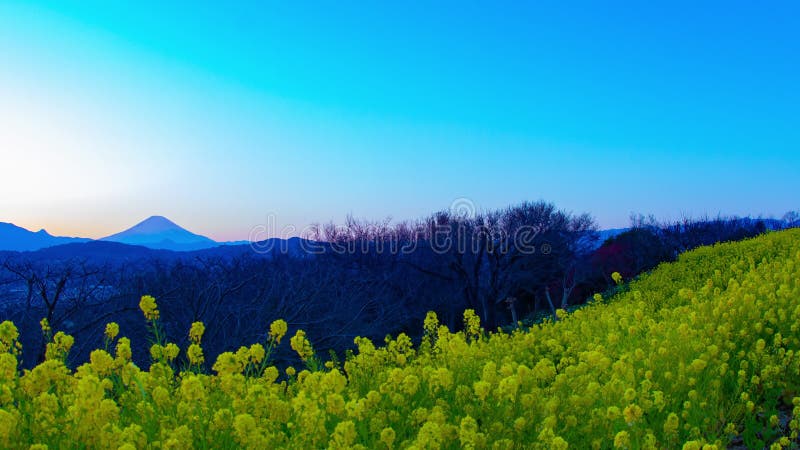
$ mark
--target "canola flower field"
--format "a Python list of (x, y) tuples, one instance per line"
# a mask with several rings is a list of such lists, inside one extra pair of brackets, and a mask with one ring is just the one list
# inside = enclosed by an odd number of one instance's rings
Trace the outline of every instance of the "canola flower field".
[[(195, 323), (188, 332), (192, 343), (186, 350), (164, 341), (156, 299), (145, 295), (140, 304), (153, 334), (152, 365), (145, 371), (131, 363), (131, 343), (115, 323), (106, 326), (107, 348), (93, 351), (91, 361), (72, 371), (63, 364), (74, 339), (41, 324), (50, 341), (45, 361), (31, 371), (19, 371), (17, 331), (10, 321), (0, 324), (0, 448), (99, 448), (408, 449), (725, 448), (730, 445), (749, 448), (799, 448), (800, 404), (800, 230), (788, 230), (745, 241), (700, 248), (631, 282), (610, 300), (597, 296), (589, 305), (570, 314), (560, 311), (558, 320), (511, 333), (484, 332), (474, 311), (464, 312), (465, 330), (455, 334), (440, 324), (431, 312), (425, 320), (425, 337), (419, 347), (403, 334), (378, 347), (367, 339), (356, 339), (357, 351), (342, 364), (320, 362), (302, 331), (284, 340), (288, 326), (283, 320), (271, 324), (267, 341), (220, 355), (206, 374), (202, 346), (205, 324)], [(270, 365), (269, 355), (279, 345), (291, 345), (308, 367), (281, 371)]]

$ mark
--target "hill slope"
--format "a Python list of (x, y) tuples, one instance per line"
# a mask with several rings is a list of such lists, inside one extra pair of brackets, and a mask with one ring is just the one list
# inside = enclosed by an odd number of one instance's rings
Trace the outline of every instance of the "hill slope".
[[(166, 447), (181, 443), (208, 448), (501, 448), (505, 449), (628, 448), (724, 448), (730, 444), (752, 448), (790, 445), (800, 427), (800, 229), (768, 234), (751, 240), (697, 249), (625, 286), (610, 300), (599, 299), (572, 314), (559, 313), (560, 320), (509, 334), (483, 332), (473, 311), (465, 312), (465, 331), (452, 333), (430, 313), (423, 323), (427, 334), (417, 349), (404, 334), (378, 348), (366, 339), (356, 338), (357, 352), (341, 366), (320, 364), (304, 334), (298, 331), (289, 343), (311, 370), (281, 372), (263, 361), (286, 333), (286, 322), (272, 324), (266, 343), (219, 356), (210, 375), (191, 373), (204, 370), (199, 344), (204, 328), (194, 324), (189, 334), (196, 344), (190, 348), (189, 371), (177, 376), (173, 369), (176, 348), (153, 346), (154, 364), (146, 374), (131, 364), (129, 342), (119, 341), (116, 360), (100, 349), (92, 354), (92, 361), (71, 374), (58, 361), (64, 338), (53, 345), (54, 359), (21, 376), (12, 370), (1, 371), (10, 380), (0, 418), (5, 425), (0, 444), (47, 443), (54, 447), (78, 440), (91, 447), (160, 441)], [(14, 350), (12, 329), (8, 321), (0, 325), (2, 348)], [(152, 318), (158, 308), (153, 299), (144, 297), (140, 307)], [(57, 428), (46, 427), (32, 417), (51, 417)], [(2, 367), (13, 367), (13, 356), (0, 354)]]

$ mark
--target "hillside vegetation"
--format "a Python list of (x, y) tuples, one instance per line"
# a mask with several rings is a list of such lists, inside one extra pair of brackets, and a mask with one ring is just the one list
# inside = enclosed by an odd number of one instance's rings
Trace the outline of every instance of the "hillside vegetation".
[[(18, 372), (17, 332), (11, 321), (0, 324), (0, 447), (27, 448), (34, 443), (56, 448), (413, 448), (417, 449), (484, 448), (724, 448), (728, 446), (796, 448), (800, 417), (800, 229), (767, 234), (751, 240), (696, 249), (618, 289), (620, 293), (609, 299), (599, 298), (574, 313), (559, 312), (559, 320), (511, 333), (484, 333), (473, 310), (464, 312), (465, 330), (455, 333), (440, 324), (433, 313), (426, 318), (423, 342), (417, 346), (403, 334), (378, 347), (366, 339), (356, 339), (358, 350), (342, 364), (332, 361), (323, 364), (302, 332), (285, 339), (286, 322), (273, 322), (267, 341), (218, 357), (210, 374), (203, 373), (202, 337), (205, 327), (197, 322), (189, 332), (193, 344), (185, 350), (163, 341), (156, 299), (144, 297), (140, 305), (151, 327), (153, 365), (145, 372), (130, 362), (131, 344), (112, 323), (107, 328), (107, 349), (92, 351), (91, 362), (70, 371), (63, 362), (74, 340), (57, 332), (47, 348), (47, 360), (31, 371)], [(269, 354), (279, 345), (291, 345), (309, 368), (279, 370), (269, 364)]]

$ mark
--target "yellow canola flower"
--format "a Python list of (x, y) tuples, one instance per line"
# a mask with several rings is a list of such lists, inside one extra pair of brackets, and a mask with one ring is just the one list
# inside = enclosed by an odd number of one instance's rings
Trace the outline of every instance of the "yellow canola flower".
[(297, 330), (296, 334), (290, 339), (290, 345), (293, 350), (295, 350), (301, 359), (305, 361), (306, 360), (313, 356), (314, 352), (312, 347), (306, 336), (305, 332), (302, 330)]
[(485, 381), (476, 381), (473, 385), (473, 389), (475, 393), (476, 397), (482, 401), (485, 401), (488, 395), (491, 391), (491, 384)]
[(161, 360), (164, 356), (164, 347), (159, 344), (153, 344), (150, 348), (150, 354), (153, 361), (157, 361)]
[(117, 343), (116, 349), (115, 353), (117, 357), (124, 361), (130, 361), (132, 357), (132, 351), (129, 338), (121, 337)]
[(192, 376), (190, 375), (183, 379), (181, 385), (180, 390), (182, 398), (190, 402), (201, 402), (205, 400), (206, 396), (205, 389), (200, 379), (196, 376)]
[(666, 435), (670, 435), (676, 433), (678, 430), (679, 423), (679, 419), (678, 415), (674, 413), (670, 413), (667, 418), (664, 424), (663, 429)]
[(624, 417), (626, 422), (630, 425), (635, 423), (641, 419), (644, 413), (643, 409), (639, 406), (635, 404), (631, 404), (626, 407), (623, 412)]
[(40, 326), (42, 331), (44, 335), (47, 335), (51, 332), (51, 328), (49, 322), (47, 318), (42, 318), (40, 322)]
[(7, 352), (9, 351), (14, 352), (15, 344), (19, 336), (19, 333), (15, 325), (10, 321), (7, 320), (0, 323), (0, 352)]
[(0, 382), (5, 383), (9, 382), (14, 381), (17, 374), (17, 366), (18, 362), (16, 357), (14, 355), (7, 353), (0, 353)]
[(1, 443), (8, 448), (14, 440), (14, 436), (18, 428), (18, 416), (0, 408), (0, 443)]
[(112, 340), (116, 338), (119, 333), (119, 326), (116, 322), (111, 322), (106, 325), (105, 332), (105, 336), (110, 340)]
[(396, 433), (391, 427), (387, 427), (382, 430), (380, 434), (380, 442), (384, 444), (388, 449), (392, 449), (394, 442), (396, 438)]
[(614, 448), (628, 448), (630, 445), (630, 436), (628, 432), (623, 430), (617, 433), (614, 438)]
[(567, 450), (569, 447), (568, 442), (563, 439), (562, 437), (558, 436), (556, 436), (551, 442), (550, 449), (553, 450)]
[(164, 358), (168, 361), (172, 361), (176, 359), (180, 351), (180, 348), (176, 344), (172, 343), (168, 343), (163, 349), (163, 354)]
[(224, 375), (226, 374), (231, 375), (240, 373), (243, 368), (239, 360), (233, 352), (223, 352), (218, 356), (216, 361), (212, 367), (213, 370), (217, 371), (219, 375)]
[(266, 355), (264, 347), (260, 343), (256, 343), (251, 345), (249, 349), (249, 354), (251, 359), (253, 363), (257, 364), (261, 363)]
[(483, 443), (485, 436), (479, 432), (479, 428), (476, 420), (468, 415), (461, 420), (458, 435), (462, 448), (471, 449), (479, 448)]
[(348, 420), (337, 423), (329, 444), (328, 449), (332, 450), (339, 449), (351, 449), (357, 437), (355, 425), (352, 421)]
[(104, 376), (110, 374), (115, 367), (114, 359), (106, 351), (97, 349), (91, 352), (90, 356), (91, 366), (94, 371), (100, 376)]
[(283, 319), (278, 319), (271, 323), (269, 334), (271, 339), (273, 339), (276, 343), (280, 343), (281, 340), (288, 330), (288, 325)]
[(61, 331), (58, 331), (53, 337), (53, 341), (46, 345), (45, 359), (48, 360), (65, 359), (70, 350), (74, 344), (74, 339), (72, 336), (68, 335)]
[(200, 343), (205, 332), (205, 327), (203, 322), (197, 321), (192, 323), (189, 332), (189, 337), (192, 343), (196, 344), (200, 344)]
[(480, 319), (473, 309), (468, 309), (464, 311), (463, 317), (465, 328), (465, 334), (469, 337), (476, 337), (480, 335), (481, 331), (480, 323)]
[(139, 306), (147, 320), (157, 320), (159, 317), (159, 312), (155, 298), (149, 295), (145, 295), (140, 298)]
[(196, 343), (191, 343), (187, 349), (187, 357), (190, 363), (191, 364), (197, 366), (201, 365), (205, 362), (204, 355), (202, 349), (200, 345)]
[(269, 384), (274, 383), (280, 375), (278, 369), (273, 366), (265, 367), (262, 377), (265, 382)]
[(423, 324), (424, 329), (428, 334), (432, 335), (436, 334), (437, 329), (439, 325), (439, 321), (437, 316), (435, 312), (429, 311), (426, 315)]

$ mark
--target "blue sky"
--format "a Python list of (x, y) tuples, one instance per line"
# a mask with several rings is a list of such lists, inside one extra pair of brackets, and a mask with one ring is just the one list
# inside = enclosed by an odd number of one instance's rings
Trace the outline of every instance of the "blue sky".
[(415, 218), (449, 206), (455, 198), (468, 198), (482, 208), (502, 207), (525, 199), (545, 199), (574, 212), (590, 211), (604, 228), (626, 226), (631, 212), (652, 213), (661, 218), (706, 214), (777, 215), (798, 207), (797, 182), (800, 171), (800, 8), (796, 2), (669, 2), (633, 5), (629, 2), (436, 2), (436, 6), (373, 2), (281, 2), (231, 6), (207, 2), (0, 2), (0, 11), (0, 220), (54, 233), (99, 237), (121, 230), (152, 214), (164, 215), (194, 231), (219, 239), (246, 239), (250, 229), (274, 213), (278, 228), (342, 219), (348, 213), (367, 218)]

